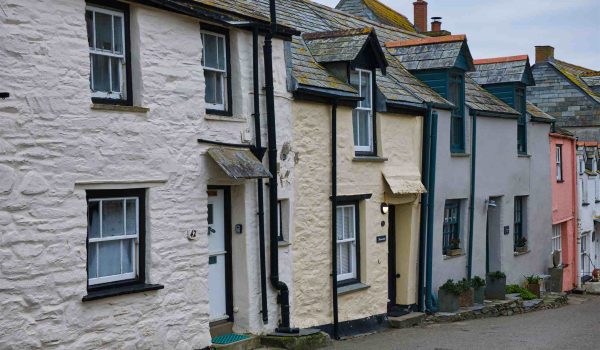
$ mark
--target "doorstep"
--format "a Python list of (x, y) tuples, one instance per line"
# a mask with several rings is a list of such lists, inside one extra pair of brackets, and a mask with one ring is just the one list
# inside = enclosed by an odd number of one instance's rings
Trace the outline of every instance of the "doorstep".
[(424, 321), (426, 316), (425, 313), (417, 312), (413, 312), (399, 317), (388, 317), (388, 321), (391, 328), (408, 328), (420, 325)]

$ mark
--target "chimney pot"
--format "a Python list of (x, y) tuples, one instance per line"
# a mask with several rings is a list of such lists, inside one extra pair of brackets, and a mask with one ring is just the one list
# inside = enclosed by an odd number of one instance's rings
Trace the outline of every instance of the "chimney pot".
[(432, 17), (431, 30), (433, 32), (439, 32), (442, 30), (441, 27), (442, 23), (441, 21), (442, 17)]
[(418, 32), (425, 32), (428, 30), (427, 17), (428, 19), (427, 13), (427, 9), (428, 3), (423, 0), (418, 0), (413, 3), (414, 9), (414, 24)]
[(545, 46), (535, 46), (536, 52), (536, 58), (535, 62), (537, 63), (541, 63), (549, 61), (554, 59), (554, 47), (547, 45)]

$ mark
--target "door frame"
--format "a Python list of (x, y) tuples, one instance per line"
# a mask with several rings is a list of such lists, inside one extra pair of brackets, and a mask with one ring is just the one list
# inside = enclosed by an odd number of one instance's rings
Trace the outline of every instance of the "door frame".
[(232, 323), (234, 319), (233, 314), (233, 283), (232, 274), (233, 270), (232, 253), (232, 245), (231, 200), (231, 190), (230, 186), (215, 186), (209, 185), (207, 188), (207, 192), (211, 190), (223, 190), (224, 194), (224, 230), (225, 250), (227, 251), (225, 259), (225, 270), (226, 308), (226, 312), (229, 317), (227, 321)]
[(389, 205), (388, 210), (388, 298), (389, 300), (387, 309), (389, 313), (395, 311), (397, 295), (397, 277), (396, 260), (397, 256), (396, 247), (396, 207), (393, 205)]

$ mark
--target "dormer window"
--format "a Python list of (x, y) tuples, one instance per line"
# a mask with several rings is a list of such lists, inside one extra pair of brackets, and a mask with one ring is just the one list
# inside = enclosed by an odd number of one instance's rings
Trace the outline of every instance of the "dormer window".
[(452, 112), (450, 130), (451, 152), (456, 153), (465, 153), (465, 120), (464, 116), (465, 94), (465, 90), (464, 73), (460, 72), (452, 72), (449, 74), (448, 91), (447, 98), (455, 106)]
[(356, 69), (350, 76), (350, 82), (359, 92), (360, 97), (365, 98), (358, 102), (356, 107), (353, 112), (353, 131), (355, 152), (363, 154), (371, 154), (375, 153), (374, 142), (373, 100), (373, 90), (372, 85), (373, 79), (372, 72), (368, 70)]

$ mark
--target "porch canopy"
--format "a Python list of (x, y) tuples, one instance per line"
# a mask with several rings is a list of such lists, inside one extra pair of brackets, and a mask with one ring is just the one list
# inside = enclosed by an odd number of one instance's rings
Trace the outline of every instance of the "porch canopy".
[(421, 182), (421, 175), (418, 168), (410, 166), (405, 166), (401, 167), (397, 167), (387, 168), (383, 170), (383, 175), (390, 188), (393, 195), (421, 194), (426, 192), (426, 188)]
[(245, 149), (229, 147), (214, 147), (208, 149), (208, 153), (211, 157), (228, 176), (234, 179), (270, 178), (272, 175), (249, 149)]

